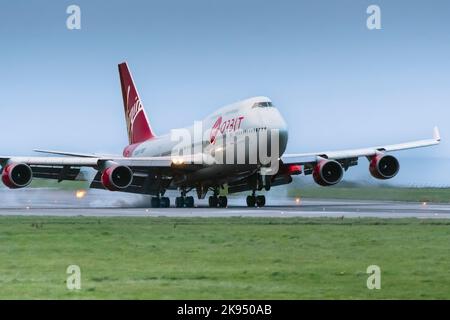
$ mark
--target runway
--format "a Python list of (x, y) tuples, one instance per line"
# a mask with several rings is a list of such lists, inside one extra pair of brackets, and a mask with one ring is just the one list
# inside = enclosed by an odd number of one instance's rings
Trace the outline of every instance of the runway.
[(267, 198), (267, 206), (263, 208), (246, 208), (245, 203), (245, 197), (230, 198), (228, 208), (208, 208), (206, 200), (196, 202), (196, 208), (173, 208), (157, 209), (148, 207), (149, 201), (148, 197), (121, 194), (93, 190), (78, 199), (74, 191), (60, 191), (40, 189), (25, 189), (20, 191), (0, 190), (0, 216), (98, 216), (121, 217), (119, 216), (166, 217), (302, 217), (342, 217), (346, 218), (365, 217), (392, 218), (405, 218), (412, 217), (424, 219), (429, 218), (450, 219), (450, 204), (408, 203), (400, 202), (337, 200), (303, 199), (299, 200), (279, 197)]

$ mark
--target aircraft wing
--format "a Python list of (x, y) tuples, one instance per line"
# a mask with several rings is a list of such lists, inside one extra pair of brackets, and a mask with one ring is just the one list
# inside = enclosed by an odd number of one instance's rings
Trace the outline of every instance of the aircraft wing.
[(60, 166), (83, 167), (89, 167), (96, 168), (101, 167), (102, 164), (109, 161), (115, 162), (120, 165), (128, 165), (126, 166), (141, 168), (158, 166), (163, 167), (169, 167), (173, 164), (170, 157), (150, 157), (134, 158), (116, 157), (104, 158), (82, 157), (0, 157), (0, 164), (3, 164), (7, 162), (22, 163), (29, 165), (46, 166)]
[(308, 153), (290, 154), (286, 154), (281, 157), (282, 162), (287, 165), (292, 164), (305, 165), (305, 174), (310, 173), (309, 166), (314, 164), (321, 160), (326, 159), (335, 160), (341, 163), (342, 166), (346, 169), (350, 166), (356, 165), (359, 157), (372, 157), (378, 154), (382, 154), (390, 152), (431, 146), (439, 144), (441, 140), (439, 129), (435, 126), (433, 134), (433, 138), (397, 144), (380, 146), (365, 148), (345, 150), (335, 151), (327, 151)]
[(34, 152), (41, 153), (56, 155), (68, 156), (73, 157), (91, 158), (108, 157), (121, 157), (116, 155), (96, 154), (78, 153), (61, 151), (47, 150), (45, 150), (35, 149)]
[(181, 174), (193, 171), (199, 168), (200, 165), (175, 159), (170, 156), (164, 157), (147, 157), (137, 158), (115, 157), (95, 157), (79, 156), (57, 157), (18, 157), (0, 156), (1, 173), (10, 164), (24, 164), (31, 168), (32, 173), (32, 177), (37, 178), (52, 179), (60, 181), (69, 180), (87, 180), (81, 172), (81, 168), (91, 168), (98, 171), (91, 184), (91, 188), (106, 189), (101, 181), (103, 171), (110, 166), (125, 166), (131, 169), (132, 173), (132, 182), (127, 187), (116, 191), (139, 193), (148, 193), (152, 194), (152, 189), (155, 189), (162, 184), (168, 188), (172, 178), (176, 174)]

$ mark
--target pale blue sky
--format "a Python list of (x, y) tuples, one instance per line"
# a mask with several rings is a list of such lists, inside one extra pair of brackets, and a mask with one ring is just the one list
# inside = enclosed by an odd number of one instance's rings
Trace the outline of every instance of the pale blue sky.
[[(0, 85), (1, 154), (29, 154), (32, 148), (45, 148), (92, 152), (120, 153), (127, 141), (117, 69), (117, 64), (124, 60), (128, 61), (154, 130), (158, 133), (168, 132), (171, 128), (189, 125), (221, 106), (250, 96), (263, 95), (271, 97), (286, 119), (290, 128), (289, 152), (299, 152), (367, 146), (430, 137), (434, 125), (439, 125), (445, 142), (438, 148), (398, 154), (400, 159), (431, 157), (422, 165), (428, 169), (427, 161), (435, 170), (440, 158), (450, 158), (450, 144), (445, 140), (450, 134), (450, 1), (358, 1), (354, 0), (290, 1), (225, 0), (157, 1), (55, 1), (13, 1), (0, 4), (1, 76)], [(366, 27), (366, 9), (371, 3), (381, 6), (382, 30), (369, 31)], [(69, 31), (66, 27), (66, 7), (74, 3), (81, 7), (82, 30)], [(427, 179), (441, 183), (446, 177), (450, 184), (450, 169), (443, 174), (422, 173), (411, 169), (399, 181)]]

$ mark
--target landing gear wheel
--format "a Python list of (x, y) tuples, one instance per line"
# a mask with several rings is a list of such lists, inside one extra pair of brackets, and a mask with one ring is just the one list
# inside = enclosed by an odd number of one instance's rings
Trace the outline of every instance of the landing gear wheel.
[(224, 208), (228, 207), (227, 206), (227, 197), (225, 196), (219, 196), (218, 199), (218, 203), (219, 207)]
[(258, 207), (262, 207), (265, 206), (266, 200), (264, 195), (261, 195), (256, 197), (256, 204)]
[(249, 207), (255, 207), (256, 199), (256, 197), (251, 195), (249, 195), (250, 196), (247, 196), (246, 200), (248, 208)]
[(183, 197), (176, 197), (176, 199), (175, 204), (177, 208), (181, 208), (184, 207), (185, 202)]
[(160, 198), (158, 197), (152, 197), (151, 200), (151, 207), (154, 208), (159, 208), (160, 206)]
[(187, 196), (189, 197), (185, 197), (184, 202), (186, 207), (189, 208), (193, 208), (194, 206), (194, 200), (193, 196)]
[(210, 207), (217, 207), (219, 202), (218, 202), (219, 200), (217, 196), (210, 196), (208, 200), (209, 206)]
[(163, 208), (169, 208), (170, 206), (170, 199), (167, 197), (162, 197), (160, 200), (160, 207)]

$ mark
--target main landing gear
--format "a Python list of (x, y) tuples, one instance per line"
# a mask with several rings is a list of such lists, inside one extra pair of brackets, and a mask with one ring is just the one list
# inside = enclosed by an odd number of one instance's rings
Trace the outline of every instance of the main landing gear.
[[(182, 188), (181, 192), (181, 196), (175, 198), (175, 208), (193, 208), (195, 203), (193, 196), (189, 196), (185, 195), (190, 191)], [(215, 188), (213, 195), (209, 197), (209, 207), (214, 208), (220, 207), (221, 208), (226, 208), (228, 204), (228, 200), (226, 196), (219, 196), (219, 189)], [(151, 198), (151, 208), (170, 208), (170, 198), (166, 197), (155, 196)]]
[(209, 189), (213, 191), (213, 195), (208, 198), (208, 203), (210, 208), (214, 208), (218, 207), (222, 208), (226, 208), (228, 204), (228, 200), (226, 196), (219, 196), (220, 189), (218, 187), (214, 187)]
[(181, 197), (176, 197), (175, 202), (176, 207), (178, 208), (182, 208), (184, 207), (189, 208), (193, 208), (194, 206), (194, 197), (192, 196), (179, 196)]
[(228, 201), (226, 196), (222, 196), (212, 195), (214, 196), (210, 196), (208, 200), (209, 206), (210, 207), (218, 207), (225, 208), (227, 207)]
[[(178, 208), (182, 208), (184, 207), (189, 208), (193, 208), (194, 206), (194, 197), (190, 196), (183, 196), (179, 197), (176, 197), (175, 202), (175, 206)], [(151, 200), (151, 207), (154, 208), (169, 208), (170, 206), (170, 199), (167, 197), (152, 197)]]
[(181, 189), (181, 196), (175, 198), (175, 206), (178, 208), (185, 208), (183, 207), (189, 208), (193, 208), (194, 206), (194, 197), (192, 196), (186, 196), (187, 192), (189, 192), (189, 190), (187, 190), (185, 188)]
[(151, 207), (154, 208), (166, 208), (170, 207), (170, 199), (167, 197), (152, 197), (151, 200)]
[(266, 203), (266, 200), (264, 195), (261, 195), (255, 196), (254, 192), (252, 195), (247, 196), (246, 202), (248, 207), (255, 207), (255, 205), (258, 207), (264, 207)]

